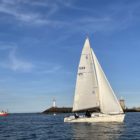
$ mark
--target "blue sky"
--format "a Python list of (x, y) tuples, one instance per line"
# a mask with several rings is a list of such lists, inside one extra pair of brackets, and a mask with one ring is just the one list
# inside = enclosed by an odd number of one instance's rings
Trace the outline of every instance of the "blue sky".
[(88, 35), (90, 39), (91, 45), (94, 50), (99, 61), (118, 98), (123, 97), (126, 101), (127, 107), (140, 106), (140, 17), (140, 0), (119, 0), (115, 1), (109, 0), (90, 0), (86, 1), (82, 0), (26, 0), (0, 0), (0, 109), (7, 109), (11, 112), (39, 112), (44, 110), (52, 105), (52, 99), (55, 97), (57, 101), (57, 106), (72, 106), (76, 78), (76, 74), (80, 55), (86, 36)]

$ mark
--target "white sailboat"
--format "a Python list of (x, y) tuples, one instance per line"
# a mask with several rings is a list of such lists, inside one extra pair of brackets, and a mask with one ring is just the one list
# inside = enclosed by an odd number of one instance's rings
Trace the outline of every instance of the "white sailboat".
[(97, 113), (93, 113), (92, 112), (91, 117), (81, 116), (75, 117), (77, 116), (72, 116), (64, 118), (64, 122), (123, 122), (124, 120), (125, 115), (116, 96), (115, 95), (98, 61), (93, 50), (90, 46), (89, 39), (87, 38), (84, 45), (82, 52), (78, 69), (76, 85), (75, 92), (73, 107), (73, 112), (83, 111), (90, 110), (95, 108), (99, 108), (101, 112)]

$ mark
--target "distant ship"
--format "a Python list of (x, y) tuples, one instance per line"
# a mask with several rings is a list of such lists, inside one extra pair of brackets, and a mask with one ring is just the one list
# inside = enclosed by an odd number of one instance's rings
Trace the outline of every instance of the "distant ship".
[[(87, 38), (84, 45), (82, 52), (78, 70), (76, 86), (75, 90), (75, 94), (73, 108), (73, 112), (75, 112), (75, 114), (74, 116), (66, 117), (64, 118), (64, 122), (123, 122), (124, 120), (125, 115), (121, 106), (119, 102), (104, 73), (97, 59), (93, 50), (90, 46), (89, 39)], [(76, 112), (80, 111), (86, 111), (86, 112), (85, 116), (79, 116)], [(98, 113), (93, 113), (91, 110), (95, 108), (99, 108), (100, 112)]]
[(8, 112), (4, 111), (0, 111), (0, 116), (8, 116)]

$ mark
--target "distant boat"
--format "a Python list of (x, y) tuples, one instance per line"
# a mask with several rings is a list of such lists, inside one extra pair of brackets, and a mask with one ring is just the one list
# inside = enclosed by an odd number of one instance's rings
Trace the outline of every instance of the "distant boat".
[[(109, 83), (97, 59), (93, 50), (90, 46), (89, 39), (87, 38), (84, 45), (81, 56), (77, 75), (77, 79), (76, 84), (74, 101), (73, 108), (73, 112), (85, 111), (87, 113), (84, 115), (80, 116), (76, 113), (72, 116), (64, 118), (64, 122), (123, 122), (124, 120), (125, 115), (116, 96), (115, 96), (114, 92)], [(98, 108), (99, 112), (100, 113), (93, 113), (92, 110), (96, 108)]]
[(0, 111), (0, 116), (8, 116), (8, 112), (4, 111)]

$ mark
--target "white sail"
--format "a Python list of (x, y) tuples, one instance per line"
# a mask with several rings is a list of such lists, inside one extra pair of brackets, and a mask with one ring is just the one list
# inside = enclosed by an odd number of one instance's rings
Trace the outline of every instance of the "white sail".
[(123, 111), (120, 105), (120, 104), (117, 99), (114, 93), (114, 92), (111, 87), (101, 67), (92, 49), (92, 53), (95, 66), (96, 70), (97, 77), (98, 81), (99, 93), (100, 104), (100, 108), (101, 112), (106, 114), (113, 113), (123, 113)]
[(82, 52), (78, 69), (76, 85), (75, 92), (74, 102), (73, 107), (73, 111), (76, 111), (88, 109), (92, 108), (100, 106), (99, 105), (98, 86), (96, 74), (94, 65), (93, 60), (92, 54), (90, 46), (89, 41), (90, 40), (86, 39)]

